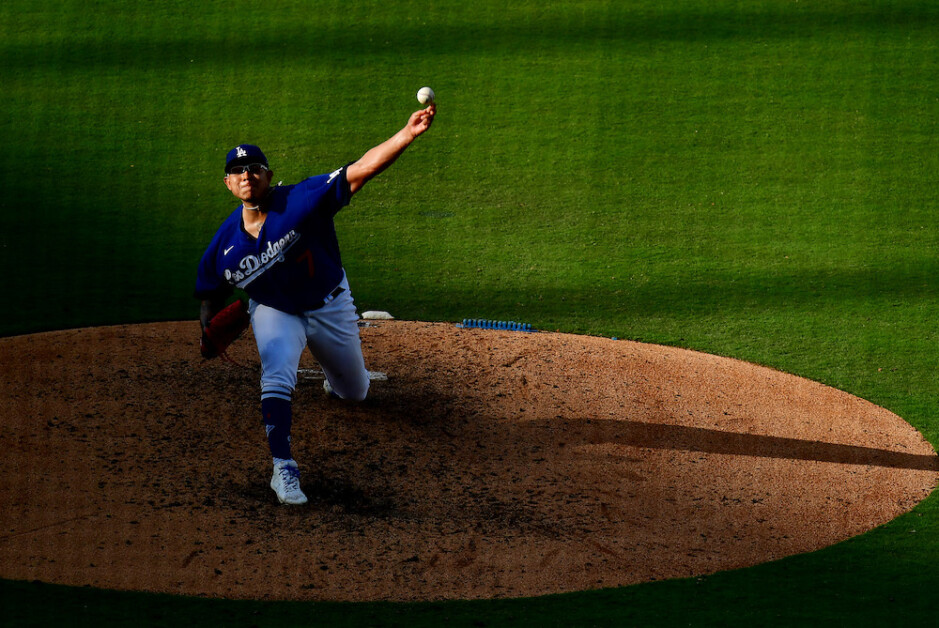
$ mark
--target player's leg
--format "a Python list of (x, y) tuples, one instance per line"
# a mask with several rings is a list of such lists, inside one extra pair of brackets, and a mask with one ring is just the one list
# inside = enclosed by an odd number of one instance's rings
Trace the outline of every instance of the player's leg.
[(252, 301), (250, 309), (253, 329), (262, 365), (261, 384), (261, 401), (262, 415), (275, 468), (272, 485), (282, 503), (301, 504), (307, 501), (299, 486), (299, 472), (290, 452), (290, 434), (292, 423), (292, 394), (296, 385), (299, 362), (306, 340), (303, 321), (299, 318)]
[(345, 400), (360, 401), (365, 399), (369, 386), (369, 380), (362, 352), (358, 324), (358, 317), (347, 279), (341, 285), (346, 289), (321, 309), (306, 314), (307, 344), (322, 368), (330, 387), (335, 395)]

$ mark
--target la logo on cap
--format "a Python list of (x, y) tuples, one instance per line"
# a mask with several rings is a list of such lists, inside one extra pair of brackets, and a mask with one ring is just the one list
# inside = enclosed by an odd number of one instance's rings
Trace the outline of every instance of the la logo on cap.
[(236, 156), (237, 158), (246, 157), (248, 153), (245, 149), (240, 146), (238, 147), (237, 148), (237, 152)]

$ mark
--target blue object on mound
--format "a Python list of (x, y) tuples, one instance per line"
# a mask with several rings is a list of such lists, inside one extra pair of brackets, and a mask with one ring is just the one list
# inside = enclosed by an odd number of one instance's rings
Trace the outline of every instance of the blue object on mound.
[(513, 321), (497, 321), (485, 319), (463, 319), (461, 324), (456, 325), (460, 328), (468, 328), (489, 329), (514, 331), (533, 332), (538, 330), (533, 329), (531, 325), (526, 323), (520, 323)]

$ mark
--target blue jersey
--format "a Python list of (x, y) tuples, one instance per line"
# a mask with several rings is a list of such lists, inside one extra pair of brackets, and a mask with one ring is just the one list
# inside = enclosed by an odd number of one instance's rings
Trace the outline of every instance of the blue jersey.
[(342, 280), (344, 273), (333, 218), (338, 211), (349, 203), (351, 195), (344, 167), (330, 174), (311, 177), (295, 185), (273, 187), (266, 201), (267, 215), (257, 239), (247, 233), (242, 222), (242, 205), (230, 215), (218, 230), (204, 254), (198, 267), (195, 296), (200, 299), (228, 297), (236, 287), (242, 289), (255, 301), (291, 314), (317, 309)]

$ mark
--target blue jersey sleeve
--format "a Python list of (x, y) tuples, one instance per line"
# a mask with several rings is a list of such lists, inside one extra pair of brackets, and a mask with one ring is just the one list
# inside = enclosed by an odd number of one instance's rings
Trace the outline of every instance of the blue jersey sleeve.
[(233, 291), (231, 285), (225, 281), (218, 270), (217, 263), (221, 229), (215, 236), (201, 259), (198, 267), (194, 295), (196, 299), (204, 300), (228, 297)]
[(351, 191), (346, 175), (347, 165), (331, 173), (310, 177), (295, 186), (295, 192), (305, 195), (306, 200), (312, 214), (331, 218), (351, 201)]

